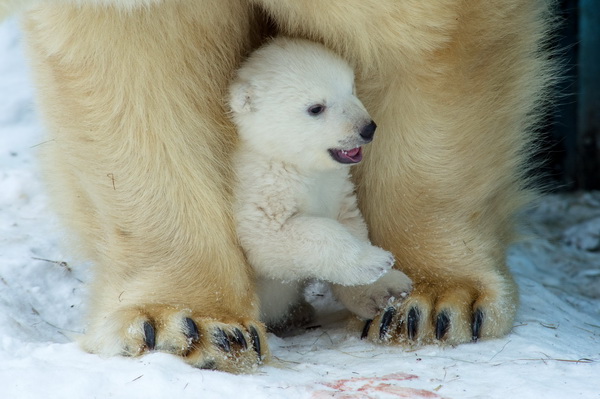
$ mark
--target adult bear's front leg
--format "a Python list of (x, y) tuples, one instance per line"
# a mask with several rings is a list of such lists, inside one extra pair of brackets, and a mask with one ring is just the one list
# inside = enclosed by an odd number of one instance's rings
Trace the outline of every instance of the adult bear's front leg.
[(519, 0), (495, 2), (450, 0), (414, 2), (394, 1), (336, 0), (316, 3), (287, 0), (255, 0), (266, 8), (285, 32), (323, 42), (347, 58), (356, 69), (358, 95), (378, 125), (378, 136), (366, 151), (365, 160), (356, 170), (359, 203), (375, 244), (394, 253), (398, 267), (413, 280), (414, 291), (402, 305), (386, 310), (365, 329), (365, 334), (377, 341), (420, 342), (443, 341), (454, 344), (480, 338), (502, 336), (511, 330), (517, 305), (516, 286), (506, 267), (506, 249), (513, 239), (515, 214), (529, 197), (524, 187), (525, 162), (531, 138), (529, 131), (549, 75), (549, 70), (540, 49), (548, 18), (546, 1)]
[(235, 135), (221, 104), (231, 73), (250, 46), (252, 17), (244, 5), (236, 1), (171, 1), (126, 11), (97, 6), (64, 6), (49, 3), (28, 13), (25, 24), (43, 112), (52, 138), (42, 148), (46, 154), (45, 168), (55, 203), (69, 227), (80, 240), (83, 254), (95, 262), (95, 279), (92, 284), (89, 324), (83, 343), (85, 348), (96, 353), (137, 355), (152, 349), (178, 354), (197, 367), (242, 371), (252, 368), (268, 354), (263, 326), (258, 320), (258, 305), (251, 279), (251, 272), (236, 242), (230, 207), (229, 151)]

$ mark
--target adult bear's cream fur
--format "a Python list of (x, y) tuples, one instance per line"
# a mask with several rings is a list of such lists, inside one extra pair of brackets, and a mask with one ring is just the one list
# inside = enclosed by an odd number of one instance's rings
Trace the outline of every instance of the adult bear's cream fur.
[[(530, 146), (530, 128), (550, 73), (540, 48), (549, 20), (546, 0), (459, 1), (335, 0), (166, 0), (162, 1), (42, 0), (25, 14), (24, 22), (42, 109), (52, 140), (44, 145), (47, 176), (57, 208), (96, 267), (85, 348), (104, 354), (140, 354), (148, 347), (178, 354), (194, 365), (242, 372), (257, 362), (257, 343), (264, 356), (267, 350), (257, 308), (251, 274), (236, 241), (231, 216), (229, 153), (236, 135), (221, 106), (227, 84), (243, 57), (260, 44), (262, 27), (274, 26), (283, 34), (321, 42), (347, 59), (357, 72), (357, 93), (378, 125), (378, 135), (356, 172), (359, 202), (375, 244), (391, 251), (414, 283), (414, 290), (392, 319), (391, 339), (430, 342), (438, 338), (452, 344), (506, 334), (511, 328), (517, 304), (516, 287), (506, 267), (506, 248), (514, 237), (514, 215), (529, 197), (523, 189), (524, 162)], [(379, 340), (380, 317), (372, 322), (370, 338)], [(13, 1), (0, 0), (2, 9)]]

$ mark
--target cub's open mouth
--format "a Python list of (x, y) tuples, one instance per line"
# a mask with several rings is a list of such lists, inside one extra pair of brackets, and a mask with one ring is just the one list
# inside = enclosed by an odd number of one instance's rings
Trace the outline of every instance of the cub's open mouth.
[(362, 148), (360, 147), (346, 150), (340, 149), (329, 149), (329, 152), (333, 159), (338, 162), (344, 164), (352, 164), (360, 162), (362, 159)]

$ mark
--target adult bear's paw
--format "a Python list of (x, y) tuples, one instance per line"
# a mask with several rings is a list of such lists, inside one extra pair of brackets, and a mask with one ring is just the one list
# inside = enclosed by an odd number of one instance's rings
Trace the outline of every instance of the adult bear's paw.
[(511, 278), (497, 275), (492, 288), (483, 289), (481, 284), (470, 284), (466, 283), (442, 286), (420, 283), (416, 283), (413, 291), (407, 299), (389, 306), (363, 325), (362, 337), (380, 343), (415, 345), (434, 343), (443, 343), (453, 345), (488, 338), (500, 337), (508, 333), (512, 327), (517, 306), (516, 289)]
[(159, 305), (127, 308), (113, 313), (101, 322), (93, 325), (82, 339), (82, 346), (90, 352), (108, 355), (138, 356), (151, 351), (170, 353), (181, 357), (194, 367), (240, 373), (251, 371), (264, 361), (269, 355), (264, 326), (259, 322), (252, 320), (234, 320), (224, 319), (220, 321), (213, 318), (197, 316), (191, 310)]

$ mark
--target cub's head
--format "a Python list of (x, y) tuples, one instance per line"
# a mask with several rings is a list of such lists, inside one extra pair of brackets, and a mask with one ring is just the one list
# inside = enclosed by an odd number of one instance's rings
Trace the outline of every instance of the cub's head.
[(302, 168), (325, 169), (358, 163), (362, 158), (361, 146), (372, 141), (376, 126), (363, 105), (355, 95), (353, 71), (344, 60), (320, 44), (298, 39), (277, 38), (254, 52), (238, 71), (237, 77), (230, 87), (229, 104), (242, 141), (247, 148), (260, 156), (266, 156), (288, 162)]

